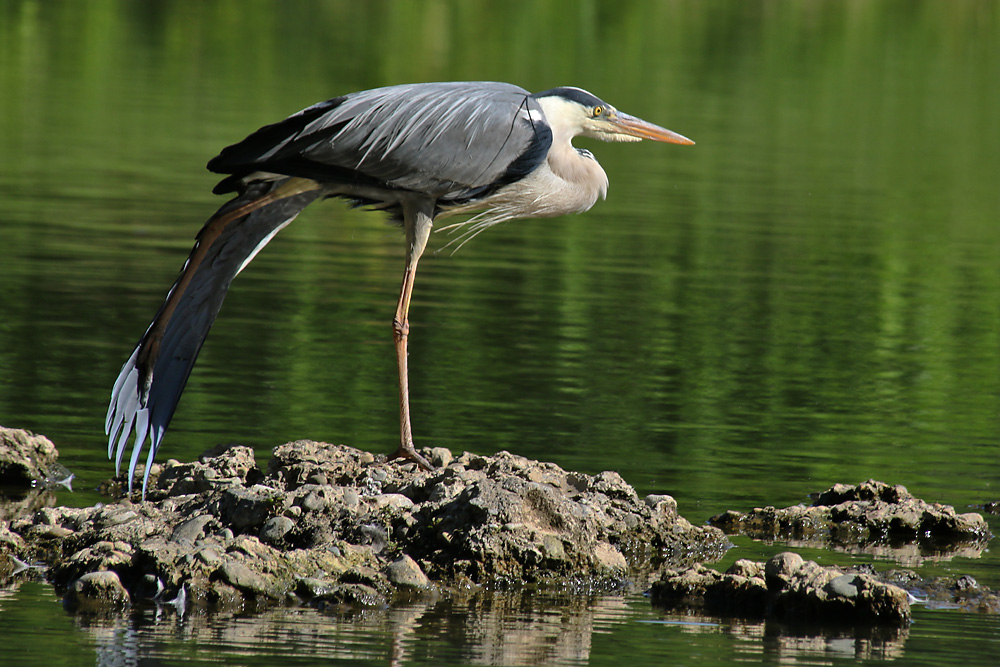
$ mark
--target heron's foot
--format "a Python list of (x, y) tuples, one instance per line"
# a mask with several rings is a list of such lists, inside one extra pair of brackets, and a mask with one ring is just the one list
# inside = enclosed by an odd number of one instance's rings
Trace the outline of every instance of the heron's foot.
[(428, 471), (432, 471), (436, 468), (425, 459), (425, 458), (416, 451), (412, 444), (408, 445), (400, 445), (396, 452), (389, 456), (387, 460), (406, 460), (414, 462), (422, 469)]

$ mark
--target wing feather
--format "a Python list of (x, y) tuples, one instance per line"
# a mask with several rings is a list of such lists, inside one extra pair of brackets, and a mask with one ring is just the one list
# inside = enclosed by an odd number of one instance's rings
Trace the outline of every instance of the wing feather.
[(143, 482), (143, 498), (146, 492), (149, 470), (200, 350), (220, 309), (231, 282), (238, 273), (277, 232), (292, 221), (304, 207), (322, 195), (321, 189), (291, 188), (289, 196), (281, 196), (281, 181), (255, 184), (243, 195), (224, 205), (203, 228), (179, 278), (171, 288), (163, 305), (118, 376), (113, 389), (106, 421), (106, 432), (109, 437), (108, 458), (114, 457), (117, 475), (131, 434), (135, 435), (128, 471), (130, 493), (141, 452), (148, 436), (149, 448)]
[[(518, 177), (541, 163), (551, 143), (551, 133), (536, 102), (524, 89), (510, 84), (489, 82), (451, 82), (394, 86), (355, 93), (312, 106), (276, 124), (265, 127), (224, 151), (209, 163), (209, 169), (241, 178), (257, 172), (281, 173), (323, 180), (367, 184), (414, 191), (445, 200), (460, 200), (479, 195), (485, 189), (510, 182), (509, 167), (520, 160)], [(225, 187), (233, 187), (232, 179), (224, 180)]]

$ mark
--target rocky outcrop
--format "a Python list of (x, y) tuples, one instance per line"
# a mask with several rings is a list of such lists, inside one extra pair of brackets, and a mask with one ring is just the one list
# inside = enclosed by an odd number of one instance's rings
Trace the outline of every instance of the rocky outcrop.
[(959, 609), (964, 611), (995, 614), (1000, 613), (1000, 592), (980, 584), (975, 578), (969, 575), (948, 576), (925, 578), (911, 570), (890, 570), (879, 575), (880, 580), (905, 588), (913, 597), (914, 603), (925, 605), (929, 608)]
[(822, 546), (826, 544), (844, 547), (849, 551), (870, 552), (902, 561), (906, 564), (918, 564), (921, 558), (958, 554), (973, 556), (980, 553), (992, 536), (984, 519), (979, 513), (958, 513), (952, 506), (926, 502), (913, 496), (901, 485), (892, 486), (879, 481), (870, 480), (858, 485), (838, 484), (823, 492), (812, 495), (814, 501), (810, 506), (800, 505), (779, 509), (769, 506), (745, 512), (731, 511), (710, 518), (709, 523), (731, 534), (743, 534), (755, 539), (784, 540), (791, 545)]
[(0, 487), (27, 488), (51, 478), (54, 471), (57, 477), (62, 468), (58, 465), (58, 452), (52, 442), (47, 438), (22, 429), (14, 429), (0, 426)]
[[(89, 610), (101, 605), (116, 609), (140, 599), (175, 600), (182, 594), (187, 603), (210, 608), (256, 608), (298, 599), (317, 605), (382, 606), (400, 590), (419, 591), (435, 586), (571, 583), (586, 587), (619, 585), (639, 567), (662, 561), (675, 566), (719, 558), (729, 545), (721, 530), (687, 523), (671, 497), (659, 494), (642, 498), (613, 471), (590, 476), (503, 452), (493, 456), (463, 455), (455, 459), (443, 448), (426, 452), (438, 468), (426, 473), (409, 464), (379, 462), (373, 455), (352, 448), (302, 440), (277, 447), (265, 472), (256, 466), (250, 447), (219, 447), (190, 463), (169, 462), (153, 469), (147, 502), (133, 503), (128, 500), (91, 508), (45, 507), (0, 527), (0, 547), (21, 560), (46, 562), (50, 580), (66, 593), (67, 606)], [(110, 585), (95, 591), (94, 581)]]
[(740, 559), (723, 574), (699, 564), (683, 570), (666, 570), (650, 591), (654, 604), (673, 609), (679, 608), (716, 615), (755, 619), (769, 619), (796, 623), (821, 621), (825, 623), (907, 625), (910, 619), (910, 610), (907, 592), (900, 587), (880, 581), (872, 574), (821, 566), (813, 561), (805, 561), (797, 554), (786, 552), (774, 556), (765, 563)]

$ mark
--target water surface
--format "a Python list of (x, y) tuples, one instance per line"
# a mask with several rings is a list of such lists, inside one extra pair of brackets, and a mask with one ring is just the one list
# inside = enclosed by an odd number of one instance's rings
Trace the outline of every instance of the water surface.
[[(1000, 497), (1000, 188), (1000, 13), (994, 3), (879, 2), (463, 3), (7, 2), (0, 11), (0, 423), (48, 434), (77, 478), (77, 492), (58, 501), (89, 506), (110, 471), (102, 429), (110, 385), (174, 279), (200, 225), (221, 204), (203, 164), (222, 147), (311, 103), (349, 91), (409, 81), (495, 79), (537, 90), (567, 84), (583, 86), (620, 108), (690, 136), (696, 147), (586, 143), (611, 177), (609, 197), (583, 216), (502, 224), (455, 252), (445, 231), (436, 235), (420, 268), (411, 315), (411, 392), (417, 443), (488, 453), (503, 449), (587, 472), (616, 469), (641, 493), (671, 493), (695, 523), (721, 510), (801, 503), (809, 492), (870, 478), (903, 484), (920, 497), (964, 508)], [(827, 664), (838, 657), (897, 658), (912, 664), (979, 664), (998, 651), (999, 621), (945, 610), (919, 610), (913, 627), (899, 637), (790, 636), (775, 628), (711, 619), (665, 619), (637, 595), (486, 597), (332, 619), (307, 610), (282, 610), (261, 618), (156, 618), (102, 622), (66, 616), (47, 588), (30, 583), (0, 595), (0, 633), (18, 644), (26, 664), (53, 664), (52, 645), (66, 664), (106, 662), (119, 651), (161, 662), (271, 664), (276, 655), (308, 665), (318, 655), (364, 664), (549, 664), (645, 662), (716, 664), (761, 660)], [(389, 326), (403, 265), (402, 235), (378, 216), (328, 201), (310, 208), (239, 276), (198, 362), (160, 456), (189, 459), (221, 441), (251, 444), (263, 464), (272, 446), (304, 436), (388, 453), (398, 434), (394, 357)], [(970, 573), (986, 586), (1000, 588), (1000, 562), (988, 551), (980, 557), (925, 562), (924, 575)], [(786, 547), (738, 540), (728, 559), (765, 557)], [(827, 564), (869, 562), (870, 557), (803, 550)]]

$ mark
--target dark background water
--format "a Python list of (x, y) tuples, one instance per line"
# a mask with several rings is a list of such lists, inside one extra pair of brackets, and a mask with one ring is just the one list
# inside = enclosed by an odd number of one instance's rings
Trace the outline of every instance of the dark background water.
[[(179, 269), (198, 228), (220, 203), (204, 163), (222, 147), (311, 103), (350, 91), (409, 81), (484, 79), (512, 81), (532, 90), (580, 85), (618, 107), (694, 138), (698, 146), (579, 144), (595, 152), (611, 179), (609, 198), (582, 216), (502, 224), (455, 252), (445, 231), (434, 236), (419, 275), (411, 315), (411, 392), (417, 443), (487, 453), (503, 449), (587, 472), (616, 469), (641, 493), (671, 493), (695, 523), (726, 509), (792, 504), (834, 483), (881, 479), (960, 509), (1000, 498), (1000, 7), (994, 2), (337, 2), (4, 2), (0, 11), (0, 424), (46, 433), (77, 476), (77, 492), (58, 501), (86, 506), (100, 500), (93, 489), (110, 474), (102, 428), (111, 384)], [(64, 615), (48, 588), (29, 584), (0, 594), (0, 633), (28, 664), (104, 664), (122, 650), (164, 664), (185, 659), (236, 664), (309, 663), (317, 656), (372, 662), (507, 664), (653, 662), (716, 664), (765, 659), (825, 664), (840, 657), (900, 658), (911, 664), (988, 664), (1000, 651), (998, 619), (923, 609), (906, 635), (890, 641), (822, 636), (788, 638), (770, 628), (706, 619), (704, 626), (665, 624), (641, 596), (526, 596), (413, 606), (345, 620), (289, 609), (263, 617), (97, 623)], [(254, 445), (261, 463), (275, 444), (305, 437), (389, 452), (399, 432), (390, 323), (403, 264), (402, 235), (375, 215), (328, 202), (312, 206), (241, 274), (200, 357), (160, 455), (188, 460), (220, 441)], [(1000, 563), (988, 550), (984, 555), (918, 562), (922, 575), (972, 573), (983, 585), (1000, 588)], [(739, 541), (728, 558), (762, 557), (788, 547)], [(800, 549), (823, 563), (866, 563), (870, 557)]]

